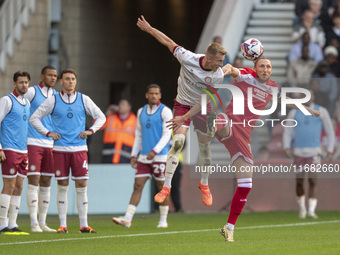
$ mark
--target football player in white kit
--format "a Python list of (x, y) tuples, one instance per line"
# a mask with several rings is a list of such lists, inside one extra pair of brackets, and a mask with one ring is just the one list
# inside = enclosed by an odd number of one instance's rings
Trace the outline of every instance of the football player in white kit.
[[(179, 155), (183, 147), (187, 131), (192, 119), (197, 136), (200, 150), (199, 157), (199, 164), (202, 166), (210, 166), (212, 160), (210, 148), (211, 137), (208, 136), (209, 131), (206, 126), (206, 119), (207, 115), (200, 115), (201, 106), (200, 105), (201, 95), (205, 93), (202, 89), (222, 83), (224, 78), (224, 73), (222, 69), (223, 61), (227, 52), (219, 43), (213, 43), (208, 46), (205, 54), (196, 54), (191, 52), (180, 46), (162, 32), (152, 27), (142, 15), (137, 22), (138, 27), (152, 36), (163, 45), (167, 47), (170, 51), (177, 59), (181, 65), (180, 74), (178, 80), (178, 93), (174, 102), (174, 117), (182, 123), (179, 126), (173, 129), (174, 134), (173, 139), (173, 144), (168, 154), (167, 159), (165, 178), (165, 182), (163, 188), (155, 197), (155, 202), (162, 203), (170, 193), (171, 185), (171, 181), (179, 160)], [(209, 171), (201, 173), (201, 180), (198, 186), (202, 192), (204, 205), (212, 206), (212, 196), (208, 184)], [(211, 107), (209, 103), (207, 106), (207, 114), (211, 113)], [(169, 126), (174, 127), (171, 120)]]

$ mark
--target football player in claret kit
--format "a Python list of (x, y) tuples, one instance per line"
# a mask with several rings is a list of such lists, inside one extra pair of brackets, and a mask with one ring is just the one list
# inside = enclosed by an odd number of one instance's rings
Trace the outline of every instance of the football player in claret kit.
[[(67, 196), (70, 168), (72, 173), (72, 178), (75, 182), (77, 196), (76, 198), (80, 224), (80, 233), (97, 233), (88, 225), (87, 216), (88, 207), (87, 188), (87, 181), (89, 177), (87, 150), (88, 150), (86, 142), (87, 137), (95, 133), (106, 121), (105, 115), (89, 97), (75, 90), (77, 82), (77, 73), (72, 69), (64, 69), (60, 75), (60, 83), (63, 87), (61, 92), (45, 100), (30, 118), (30, 123), (42, 134), (48, 137), (52, 137), (54, 141), (53, 151), (55, 178), (58, 182), (57, 202), (60, 225), (57, 233), (67, 233), (67, 211), (68, 205), (67, 200)], [(41, 121), (46, 116), (50, 114), (53, 125), (53, 130), (48, 130)], [(95, 121), (89, 129), (85, 130), (86, 115), (90, 115)]]
[[(171, 39), (163, 33), (150, 25), (142, 15), (138, 20), (137, 25), (140, 29), (154, 37), (158, 42), (167, 47), (170, 51), (177, 59), (181, 65), (180, 74), (178, 80), (178, 93), (175, 100), (174, 113), (176, 120), (180, 118), (178, 126), (173, 129), (173, 144), (168, 154), (165, 175), (165, 180), (163, 188), (155, 197), (155, 201), (162, 204), (166, 198), (170, 193), (171, 185), (171, 181), (179, 161), (179, 156), (184, 144), (186, 134), (190, 125), (190, 114), (191, 114), (199, 145), (199, 163), (202, 167), (211, 165), (211, 156), (210, 145), (211, 137), (207, 136), (206, 120), (207, 116), (199, 113), (201, 109), (199, 103), (201, 99), (201, 95), (205, 93), (203, 89), (207, 88), (207, 85), (212, 87), (223, 82), (224, 74), (222, 67), (224, 58), (227, 53), (225, 49), (218, 43), (213, 43), (208, 46), (205, 54), (195, 54), (178, 45)], [(213, 201), (208, 184), (209, 170), (201, 173), (201, 180), (198, 186), (202, 193), (204, 205), (211, 206)], [(211, 113), (211, 107), (209, 103), (207, 107), (207, 112)], [(173, 128), (173, 123), (168, 126)]]
[[(171, 136), (171, 130), (168, 130), (166, 122), (172, 118), (172, 112), (170, 109), (160, 102), (161, 94), (161, 89), (159, 85), (155, 84), (150, 84), (145, 95), (148, 101), (148, 104), (138, 110), (137, 117), (137, 127), (135, 135), (135, 139), (131, 155), (130, 165), (136, 169), (134, 188), (125, 216), (115, 217), (112, 219), (115, 223), (129, 228), (140, 200), (145, 183), (152, 175), (159, 191), (163, 186), (165, 177), (164, 176), (167, 157), (170, 148), (169, 143)], [(167, 218), (169, 207), (169, 198), (167, 197), (163, 203), (159, 206), (160, 218), (157, 228), (168, 228)]]
[(0, 158), (2, 166), (2, 170), (3, 188), (0, 197), (0, 234), (5, 235), (30, 235), (18, 229), (16, 222), (20, 205), (23, 181), (27, 174), (27, 144), (28, 122), (30, 111), (30, 103), (24, 96), (28, 89), (30, 77), (30, 73), (18, 71), (13, 75), (14, 91), (0, 99)]
[[(252, 171), (247, 171), (241, 172), (240, 169), (252, 169), (253, 161), (250, 142), (253, 126), (248, 125), (248, 120), (257, 120), (260, 116), (251, 112), (248, 107), (248, 88), (252, 88), (252, 103), (255, 109), (260, 110), (264, 110), (267, 105), (272, 99), (274, 91), (278, 91), (278, 85), (270, 79), (272, 71), (272, 65), (271, 60), (261, 55), (254, 63), (254, 69), (247, 67), (242, 69), (238, 69), (229, 64), (227, 66), (226, 74), (230, 74), (235, 80), (233, 85), (242, 90), (244, 97), (244, 104), (245, 106), (244, 115), (233, 115), (233, 100), (240, 100), (240, 98), (234, 97), (226, 109), (226, 114), (222, 113), (217, 116), (216, 133), (215, 137), (226, 147), (230, 154), (232, 162), (232, 165), (236, 167), (236, 176), (238, 184), (237, 188), (232, 200), (229, 216), (227, 223), (221, 230), (221, 234), (224, 236), (226, 241), (234, 241), (233, 236), (234, 226), (247, 200), (247, 197), (252, 187)], [(305, 107), (312, 116), (318, 117), (320, 113), (317, 111), (308, 107)], [(291, 108), (298, 108), (294, 105), (287, 105)], [(212, 120), (208, 117), (208, 122)], [(234, 125), (229, 123), (238, 123)], [(239, 123), (245, 123), (244, 125)]]

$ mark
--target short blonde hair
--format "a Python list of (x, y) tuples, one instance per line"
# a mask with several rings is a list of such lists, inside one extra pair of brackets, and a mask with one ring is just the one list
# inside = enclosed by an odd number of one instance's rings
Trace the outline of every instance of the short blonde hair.
[(227, 52), (221, 44), (217, 43), (212, 43), (207, 47), (206, 54), (207, 55), (215, 56), (219, 54), (222, 55), (226, 55), (227, 53)]
[(258, 59), (254, 61), (254, 68), (259, 61), (264, 59), (265, 60), (269, 60), (271, 64), (272, 64), (272, 63), (271, 59), (262, 55), (262, 56), (258, 58)]

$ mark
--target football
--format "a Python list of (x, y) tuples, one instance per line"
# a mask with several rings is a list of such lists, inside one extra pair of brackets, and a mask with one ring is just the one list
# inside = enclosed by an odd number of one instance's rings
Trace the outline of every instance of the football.
[(251, 39), (248, 39), (242, 44), (241, 49), (242, 54), (246, 59), (250, 61), (254, 61), (258, 59), (258, 58), (262, 56), (264, 49), (263, 51), (263, 46), (261, 42), (257, 39), (253, 38), (249, 38)]

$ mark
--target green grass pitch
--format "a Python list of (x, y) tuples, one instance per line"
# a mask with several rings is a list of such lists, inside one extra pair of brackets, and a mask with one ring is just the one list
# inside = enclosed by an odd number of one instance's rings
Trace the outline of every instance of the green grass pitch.
[[(0, 235), (0, 254), (117, 254), (207, 254), (235, 254), (239, 255), (268, 254), (274, 255), (279, 254), (340, 254), (340, 212), (318, 212), (319, 219), (315, 220), (309, 219), (302, 220), (297, 218), (297, 212), (267, 212), (265, 213), (243, 213), (239, 218), (234, 234), (235, 243), (227, 243), (219, 233), (219, 229), (226, 223), (227, 213), (205, 214), (185, 214), (181, 213), (169, 214), (168, 221), (169, 225), (168, 229), (156, 229), (159, 217), (158, 213), (147, 215), (135, 215), (131, 229), (114, 224), (111, 220), (112, 215), (89, 215), (89, 224), (99, 233), (95, 234), (78, 234), (79, 228), (78, 216), (68, 216), (68, 234), (44, 233), (32, 233), (28, 236), (6, 236)], [(29, 221), (28, 216), (19, 216), (18, 222), (22, 230), (29, 232)], [(49, 227), (58, 228), (58, 216), (48, 216)]]

